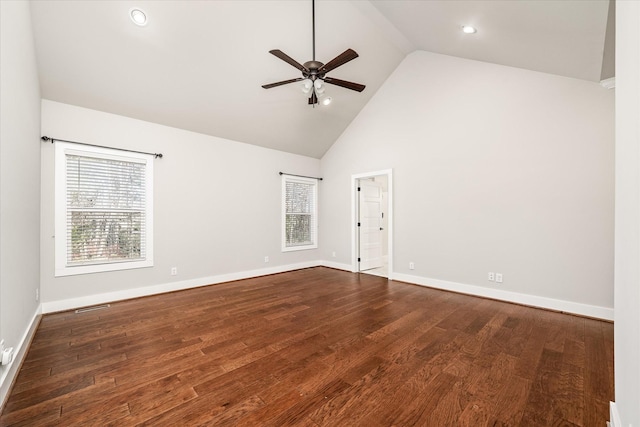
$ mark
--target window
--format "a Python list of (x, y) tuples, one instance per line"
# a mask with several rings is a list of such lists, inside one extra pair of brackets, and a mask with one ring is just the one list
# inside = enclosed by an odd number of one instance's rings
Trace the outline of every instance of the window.
[(282, 180), (283, 202), (282, 251), (291, 251), (317, 248), (317, 180), (313, 179), (294, 177), (283, 175)]
[(137, 268), (153, 266), (153, 235), (152, 231), (153, 217), (153, 156), (59, 142), (55, 144), (55, 276), (61, 276)]

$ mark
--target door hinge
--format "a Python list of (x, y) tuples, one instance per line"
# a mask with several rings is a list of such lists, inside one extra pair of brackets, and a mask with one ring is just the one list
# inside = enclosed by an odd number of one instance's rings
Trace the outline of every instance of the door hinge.
[(357, 261), (360, 262), (361, 262), (361, 258), (358, 258)]
[(359, 223), (358, 221), (357, 226), (360, 227), (361, 225), (360, 221)]
[(358, 192), (361, 191), (361, 187), (358, 187), (357, 190)]

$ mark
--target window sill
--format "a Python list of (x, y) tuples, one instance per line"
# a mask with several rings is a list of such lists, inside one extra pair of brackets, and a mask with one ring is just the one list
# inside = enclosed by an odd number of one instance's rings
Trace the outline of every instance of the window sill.
[(113, 271), (117, 271), (133, 269), (153, 267), (153, 260), (143, 260), (145, 261), (122, 262), (88, 265), (81, 265), (65, 267), (56, 267), (55, 273), (55, 277), (69, 276), (104, 272)]
[(289, 252), (307, 250), (313, 249), (317, 249), (319, 245), (315, 244), (313, 245), (304, 245), (298, 246), (286, 247), (282, 248), (282, 252)]

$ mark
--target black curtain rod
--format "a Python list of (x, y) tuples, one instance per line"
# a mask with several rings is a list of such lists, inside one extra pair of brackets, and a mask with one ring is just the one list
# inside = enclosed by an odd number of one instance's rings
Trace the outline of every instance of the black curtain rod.
[(51, 141), (53, 144), (55, 141), (71, 143), (75, 144), (88, 146), (100, 148), (104, 148), (121, 151), (129, 152), (154, 156), (156, 158), (162, 158), (164, 154), (160, 153), (152, 153), (132, 150), (119, 148), (110, 147), (92, 144), (80, 142), (66, 140), (51, 138), (47, 136), (42, 136), (40, 140), (46, 141)]
[(321, 181), (324, 179), (320, 177), (315, 177), (299, 175), (292, 174), (281, 172), (279, 172), (279, 175), (284, 175), (298, 177), (304, 178), (315, 179)]

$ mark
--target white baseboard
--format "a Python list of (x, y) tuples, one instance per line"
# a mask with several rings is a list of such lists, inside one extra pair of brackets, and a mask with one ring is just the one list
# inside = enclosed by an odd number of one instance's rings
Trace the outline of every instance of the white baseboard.
[(575, 314), (589, 317), (612, 321), (614, 320), (614, 310), (611, 308), (596, 306), (532, 295), (459, 283), (427, 278), (399, 273), (393, 273), (393, 280), (397, 280), (419, 285), (493, 299), (547, 309)]
[(0, 373), (0, 413), (4, 407), (5, 401), (15, 378), (22, 363), (22, 361), (26, 353), (28, 345), (31, 341), (32, 337), (35, 332), (39, 317), (41, 313), (41, 306), (38, 306), (34, 314), (28, 327), (25, 331), (19, 343), (15, 347), (14, 357), (11, 363), (2, 367)]
[(219, 275), (142, 287), (113, 292), (68, 299), (45, 302), (42, 303), (42, 313), (49, 313), (74, 309), (117, 301), (176, 291), (250, 278), (279, 273), (323, 265), (322, 261), (311, 261), (305, 262), (254, 270), (230, 273)]
[(622, 427), (622, 424), (615, 402), (610, 402), (610, 419), (609, 423), (608, 423), (610, 427)]
[(346, 271), (351, 272), (353, 272), (352, 267), (350, 264), (346, 264), (329, 261), (320, 261), (319, 265), (327, 267)]

